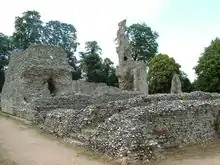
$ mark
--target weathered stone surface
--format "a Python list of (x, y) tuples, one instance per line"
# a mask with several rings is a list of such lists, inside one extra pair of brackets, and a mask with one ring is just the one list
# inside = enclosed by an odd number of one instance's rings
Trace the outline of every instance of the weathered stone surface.
[(129, 91), (131, 92), (127, 91), (122, 91), (124, 92), (112, 93), (111, 92), (105, 93), (101, 93), (97, 94), (99, 93), (93, 95), (93, 97), (91, 99), (93, 104), (101, 104), (113, 101), (124, 100), (131, 98), (133, 98), (142, 94), (138, 92)]
[(123, 90), (131, 90), (138, 91), (144, 93), (148, 93), (148, 89), (147, 80), (146, 64), (143, 62), (139, 61), (137, 62), (133, 60), (131, 54), (131, 50), (127, 36), (125, 35), (126, 21), (125, 19), (118, 24), (119, 28), (117, 32), (117, 38), (116, 38), (118, 46), (116, 47), (116, 51), (118, 55), (119, 59), (119, 66), (117, 67), (116, 74), (118, 78), (119, 84), (119, 88)]
[(133, 70), (134, 76), (134, 83), (133, 81), (134, 86), (134, 90), (136, 91), (145, 92), (143, 93), (148, 93), (147, 75), (147, 71), (146, 70), (147, 66), (144, 62), (140, 61), (137, 61), (135, 64), (135, 66)]
[(62, 109), (64, 113), (66, 113), (65, 110), (70, 111), (69, 109), (75, 110), (79, 110), (93, 103), (89, 100), (92, 98), (88, 95), (76, 94), (74, 95), (59, 96), (51, 97), (45, 97), (37, 99), (36, 100), (32, 102), (30, 109), (35, 111), (36, 112), (37, 112), (34, 117), (34, 122), (40, 124), (44, 123), (46, 116), (51, 111), (58, 109)]
[(67, 137), (72, 133), (76, 133), (77, 130), (73, 130), (74, 126), (77, 116), (78, 110), (68, 109), (58, 109), (51, 111), (46, 114), (45, 120), (43, 124), (42, 129), (47, 132), (49, 132), (56, 135), (56, 136), (63, 137)]
[(80, 93), (90, 95), (102, 95), (108, 93), (121, 93), (122, 91), (118, 88), (110, 86), (108, 86), (104, 83), (100, 83), (88, 82), (80, 80), (74, 80), (72, 83), (72, 89), (70, 89), (77, 93)]
[[(67, 125), (71, 125), (71, 129), (69, 129), (68, 135), (73, 134), (71, 133), (76, 133), (76, 130), (80, 131), (83, 128), (94, 126), (98, 124), (103, 121), (110, 116), (116, 112), (113, 112), (118, 110), (111, 105), (106, 103), (113, 100), (118, 100), (114, 102), (115, 106), (119, 102), (128, 98), (137, 96), (138, 93), (128, 92), (124, 92), (123, 94), (119, 95), (114, 94), (110, 95), (105, 95), (107, 94), (92, 97), (87, 95), (82, 95), (78, 94), (74, 96), (62, 97), (56, 97), (44, 99), (39, 99), (34, 102), (31, 109), (35, 110), (35, 112), (39, 112), (35, 116), (35, 122), (39, 124), (43, 124), (44, 131), (54, 132), (57, 136), (60, 136), (60, 133), (56, 133), (57, 124), (60, 128), (65, 127), (61, 124), (65, 121), (65, 123), (70, 123)], [(58, 120), (56, 119), (57, 114), (64, 116)], [(70, 114), (66, 113), (66, 109)], [(69, 115), (66, 118), (65, 115)], [(54, 122), (57, 120), (57, 123)], [(45, 126), (45, 122), (47, 123)], [(62, 130), (66, 130), (65, 128)], [(103, 104), (96, 104), (101, 103)]]
[(69, 92), (68, 88), (71, 84), (71, 72), (72, 70), (67, 61), (66, 54), (63, 49), (55, 46), (43, 45), (32, 45), (23, 52), (16, 52), (12, 53), (6, 75), (5, 83), (3, 87), (1, 100), (2, 106), (2, 110), (11, 114), (17, 113), (15, 109), (20, 110), (25, 107), (25, 104), (29, 103), (39, 97), (46, 96), (54, 95), (58, 96)]
[(110, 101), (108, 102), (104, 102), (101, 104), (97, 104), (91, 105), (81, 110), (82, 116), (84, 121), (81, 125), (91, 125), (95, 126), (106, 119), (113, 115), (134, 107), (145, 106), (152, 104), (156, 105), (158, 102), (165, 101), (172, 101), (179, 100), (182, 102), (184, 102), (188, 100), (193, 100), (197, 101), (210, 100), (220, 99), (220, 95), (219, 94), (215, 94), (200, 92), (193, 92), (191, 93), (187, 93), (179, 95), (173, 94), (174, 95), (169, 94), (151, 95), (138, 95), (134, 97), (135, 96), (125, 99), (108, 100)]
[(199, 92), (191, 92), (193, 93), (150, 95), (142, 95), (131, 98), (107, 102), (106, 103), (90, 105), (80, 110), (71, 110), (59, 109), (48, 112), (43, 126), (44, 130), (52, 132), (58, 136), (72, 137), (86, 144), (93, 150), (115, 157), (128, 157), (132, 159), (141, 159), (148, 160), (155, 158), (157, 155), (157, 150), (161, 148), (165, 149), (171, 147), (178, 147), (185, 144), (203, 141), (210, 139), (214, 139), (218, 133), (220, 126), (219, 122), (217, 120), (220, 110), (220, 94)]
[(90, 139), (90, 145), (93, 149), (111, 156), (118, 157), (131, 157), (145, 160), (155, 158), (156, 153), (155, 149), (160, 147), (165, 148), (171, 146), (178, 146), (190, 143), (194, 143), (216, 138), (216, 132), (214, 126), (214, 122), (220, 110), (220, 100), (204, 101), (185, 101), (183, 102), (178, 100), (174, 101), (163, 101), (146, 106), (133, 107), (125, 111), (120, 112), (113, 115), (98, 126), (97, 130)]
[(175, 73), (172, 79), (171, 86), (171, 93), (174, 94), (181, 94), (182, 92), (181, 82), (178, 75), (176, 74)]
[[(113, 157), (119, 158), (127, 162), (131, 159), (145, 160), (149, 160), (157, 157), (158, 149), (165, 149), (171, 147), (178, 147), (190, 143), (195, 143), (211, 139), (215, 139), (220, 133), (220, 94), (200, 92), (184, 93), (180, 92), (182, 87), (177, 82), (173, 82), (174, 86), (171, 90), (171, 94), (166, 94), (148, 95), (147, 92), (145, 68), (144, 64), (136, 62), (127, 63), (130, 59), (129, 49), (124, 34), (119, 30), (119, 46), (116, 50), (122, 55), (128, 55), (128, 58), (120, 57), (125, 62), (121, 62), (118, 72), (120, 85), (123, 90), (102, 84), (79, 81), (71, 81), (71, 69), (68, 65), (64, 51), (58, 47), (41, 45), (33, 45), (23, 52), (14, 53), (11, 57), (8, 70), (6, 74), (6, 82), (3, 88), (1, 99), (2, 108), (5, 112), (28, 119), (41, 125), (43, 130), (52, 133), (57, 136), (64, 137), (73, 138), (94, 150)], [(118, 25), (122, 27), (123, 33), (126, 20)]]

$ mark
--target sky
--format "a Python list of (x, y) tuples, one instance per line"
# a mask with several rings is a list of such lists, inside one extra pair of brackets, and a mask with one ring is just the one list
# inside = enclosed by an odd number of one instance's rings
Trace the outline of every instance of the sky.
[(220, 11), (219, 9), (220, 5), (220, 0), (18, 0), (7, 0), (0, 6), (0, 23), (1, 21), (0, 32), (10, 36), (14, 31), (14, 22), (16, 16), (21, 16), (24, 11), (31, 10), (36, 10), (40, 12), (42, 21), (46, 22), (52, 20), (57, 20), (74, 25), (77, 31), (78, 41), (80, 45), (77, 51), (83, 51), (85, 42), (95, 40), (97, 41), (102, 49), (102, 58), (109, 57), (117, 66), (118, 62), (118, 56), (115, 48), (116, 46), (114, 41), (116, 37), (116, 33), (118, 28), (118, 22), (127, 19), (127, 24), (128, 26), (134, 23), (145, 23), (155, 31), (159, 32), (158, 45), (159, 43), (158, 53), (166, 54), (173, 58), (181, 65), (181, 69), (188, 75), (192, 82), (196, 77), (193, 69), (205, 48), (210, 44), (211, 40), (220, 36), (220, 23), (219, 19)]

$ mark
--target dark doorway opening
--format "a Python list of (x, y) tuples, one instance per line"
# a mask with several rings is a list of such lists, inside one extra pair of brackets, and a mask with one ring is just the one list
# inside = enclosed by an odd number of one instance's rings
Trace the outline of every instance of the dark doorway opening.
[(127, 56), (124, 56), (124, 61), (127, 61), (128, 57), (127, 59)]
[(54, 96), (55, 96), (56, 89), (54, 83), (53, 79), (51, 78), (50, 77), (47, 81), (48, 87), (49, 90), (51, 95)]

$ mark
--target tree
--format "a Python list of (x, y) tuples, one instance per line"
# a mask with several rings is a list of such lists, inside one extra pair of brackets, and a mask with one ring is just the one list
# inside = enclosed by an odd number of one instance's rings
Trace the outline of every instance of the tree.
[(197, 90), (201, 90), (207, 92), (220, 92), (220, 38), (216, 38), (216, 39), (211, 41), (211, 43), (208, 47), (207, 46), (202, 54), (202, 55), (199, 59), (197, 66), (194, 68), (198, 77), (195, 83)]
[(149, 87), (150, 93), (169, 93), (170, 91), (172, 78), (175, 73), (178, 74), (180, 74), (180, 65), (177, 63), (176, 63), (174, 59), (165, 54), (159, 54), (152, 59), (149, 64), (149, 74), (148, 72)]
[(64, 23), (62, 23), (58, 21), (50, 21), (43, 27), (43, 31), (42, 42), (46, 44), (57, 45), (61, 47), (66, 51), (69, 56), (72, 56), (76, 50), (79, 43), (75, 40), (77, 40), (76, 30), (74, 26), (70, 24)]
[(94, 54), (101, 55), (102, 51), (102, 50), (98, 44), (98, 42), (96, 41), (87, 41), (85, 44), (86, 55), (87, 54)]
[(180, 77), (181, 82), (182, 86), (182, 91), (185, 92), (192, 92), (194, 89), (193, 84), (192, 84), (187, 76), (187, 74), (183, 72), (181, 72)]
[(156, 40), (158, 37), (159, 36), (157, 32), (153, 32), (151, 28), (145, 24), (144, 23), (142, 24), (137, 23), (127, 27), (127, 33), (129, 40), (129, 42), (131, 46), (132, 56), (135, 61), (143, 60), (143, 61), (148, 63), (150, 59), (156, 55), (158, 47), (158, 44)]
[(118, 81), (116, 75), (116, 70), (113, 65), (113, 63), (109, 58), (105, 58), (103, 61), (101, 57), (100, 57), (102, 50), (98, 44), (97, 41), (89, 41), (85, 43), (85, 52), (80, 52), (81, 60), (81, 68), (85, 75), (86, 80), (90, 82), (100, 82), (105, 83), (110, 86), (118, 86)]
[(43, 33), (41, 39), (44, 44), (55, 45), (59, 46), (63, 48), (67, 54), (68, 61), (70, 65), (74, 68), (75, 72), (73, 74), (73, 79), (76, 80), (80, 78), (81, 76), (81, 71), (79, 67), (77, 66), (78, 62), (76, 56), (75, 58), (74, 54), (79, 44), (76, 40), (77, 40), (76, 30), (74, 26), (70, 24), (64, 23), (59, 22), (61, 21), (50, 21), (46, 23), (46, 24), (43, 28)]
[(106, 75), (108, 75), (108, 73), (111, 68), (113, 64), (113, 63), (109, 58), (105, 58), (103, 62), (103, 70)]
[(106, 81), (105, 81), (107, 85), (111, 86), (115, 86), (118, 87), (118, 79), (116, 75), (116, 70), (113, 65), (114, 64), (109, 58), (105, 58), (103, 62), (102, 66)]
[(10, 53), (13, 49), (13, 45), (11, 37), (9, 37), (5, 35), (2, 33), (0, 33), (0, 55), (5, 55), (10, 54)]
[(31, 43), (35, 44), (36, 43), (41, 43), (42, 25), (41, 17), (38, 11), (25, 11), (21, 17), (16, 17), (15, 22), (15, 31), (13, 34), (13, 41), (15, 45), (16, 48), (19, 49), (23, 50), (27, 48)]
[(2, 33), (0, 33), (0, 93), (2, 90), (2, 88), (4, 84), (5, 78), (5, 69), (8, 64), (9, 60), (9, 56), (12, 50), (13, 50), (13, 46), (12, 42), (11, 37), (9, 37), (5, 35)]
[(119, 87), (118, 79), (116, 75), (116, 69), (115, 68), (111, 68), (109, 71), (108, 77), (106, 83), (106, 84), (110, 86)]
[(80, 52), (81, 60), (81, 68), (83, 72), (84, 72), (86, 76), (85, 77), (87, 81), (92, 82), (105, 82), (105, 77), (104, 73), (102, 69), (102, 60), (100, 56), (101, 52), (101, 49), (97, 42), (98, 41), (87, 41), (85, 45), (85, 52)]

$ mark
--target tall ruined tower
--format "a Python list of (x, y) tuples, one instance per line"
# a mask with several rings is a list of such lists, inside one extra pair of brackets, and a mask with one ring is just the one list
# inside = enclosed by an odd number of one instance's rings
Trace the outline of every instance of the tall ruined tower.
[(140, 91), (138, 92), (148, 93), (147, 76), (146, 69), (146, 65), (144, 62), (138, 61), (134, 61), (131, 55), (131, 51), (128, 38), (127, 37), (125, 33), (126, 25), (126, 20), (122, 20), (124, 21), (119, 22), (118, 26), (119, 28), (117, 32), (117, 39), (116, 37), (117, 44), (116, 51), (118, 55), (119, 61), (119, 66), (117, 67), (116, 74), (118, 78), (119, 84), (119, 88), (123, 90)]

